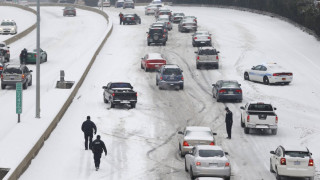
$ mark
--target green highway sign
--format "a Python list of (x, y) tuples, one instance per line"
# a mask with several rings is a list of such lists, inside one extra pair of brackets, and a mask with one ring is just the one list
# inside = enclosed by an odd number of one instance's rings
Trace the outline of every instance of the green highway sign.
[(23, 83), (20, 82), (16, 83), (16, 112), (17, 114), (21, 114), (22, 112), (22, 84)]

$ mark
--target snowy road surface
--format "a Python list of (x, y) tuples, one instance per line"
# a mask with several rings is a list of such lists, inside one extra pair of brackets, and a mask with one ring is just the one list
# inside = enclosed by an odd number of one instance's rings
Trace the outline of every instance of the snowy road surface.
[[(2, 20), (8, 19), (16, 21), (18, 32), (19, 33), (25, 30), (33, 25), (36, 21), (36, 15), (30, 12), (19, 8), (7, 6), (0, 6), (0, 24)], [(0, 38), (0, 42), (8, 39), (15, 35), (2, 35), (1, 33)]]
[[(104, 8), (114, 22), (113, 34), (107, 42), (72, 104), (58, 126), (25, 173), (21, 176), (20, 180), (49, 179), (64, 179), (91, 180), (146, 179), (190, 179), (188, 173), (184, 171), (184, 159), (179, 157), (178, 150), (177, 131), (188, 125), (210, 126), (217, 134), (217, 141), (230, 155), (232, 170), (232, 180), (268, 180), (275, 179), (275, 175), (269, 172), (269, 152), (281, 144), (293, 144), (307, 146), (313, 153), (316, 166), (319, 166), (320, 157), (319, 152), (320, 125), (318, 119), (320, 92), (319, 68), (320, 44), (316, 39), (290, 24), (271, 17), (228, 9), (197, 7), (170, 7), (174, 12), (178, 11), (198, 17), (199, 30), (209, 30), (213, 35), (214, 46), (221, 52), (221, 62), (219, 70), (197, 70), (195, 66), (194, 49), (191, 44), (191, 33), (178, 33), (176, 23), (169, 35), (169, 40), (166, 47), (153, 46), (148, 47), (146, 41), (146, 32), (149, 26), (154, 20), (154, 16), (144, 16), (144, 7), (138, 7), (134, 10), (120, 10), (124, 12), (137, 12), (142, 18), (142, 25), (118, 25), (118, 10), (113, 8)], [(240, 106), (249, 101), (270, 101), (278, 108), (279, 128), (277, 136), (257, 133), (245, 135), (240, 125)], [(140, 58), (150, 52), (162, 52), (170, 63), (178, 64), (184, 71), (185, 85), (184, 90), (159, 90), (155, 84), (155, 73), (147, 73), (140, 69)], [(295, 77), (291, 85), (285, 86), (269, 86), (243, 80), (243, 71), (261, 62), (277, 62), (293, 72)], [(138, 93), (138, 103), (136, 109), (118, 108), (110, 109), (108, 104), (103, 103), (101, 87), (111, 81), (129, 81)], [(79, 128), (87, 115), (95, 122), (108, 150), (108, 157), (103, 156), (99, 171), (95, 172), (92, 152), (84, 150), (83, 134)], [(211, 84), (221, 79), (238, 80), (242, 85), (245, 100), (241, 103), (218, 103), (212, 98)], [(226, 105), (233, 111), (234, 122), (232, 139), (227, 141), (224, 119)]]

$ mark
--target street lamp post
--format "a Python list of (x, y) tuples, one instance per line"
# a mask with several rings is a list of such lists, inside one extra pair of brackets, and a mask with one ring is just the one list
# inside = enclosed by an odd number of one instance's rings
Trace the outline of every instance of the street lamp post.
[(40, 118), (40, 0), (37, 0), (37, 32), (36, 43), (37, 49), (36, 66), (36, 118)]

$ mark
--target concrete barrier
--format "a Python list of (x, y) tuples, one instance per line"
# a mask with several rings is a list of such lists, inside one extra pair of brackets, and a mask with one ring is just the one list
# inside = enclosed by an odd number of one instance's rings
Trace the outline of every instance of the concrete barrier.
[[(36, 24), (35, 22), (32, 26), (20, 33), (19, 33), (16, 35), (4, 41), (5, 43), (9, 45), (10, 44), (22, 38), (27, 35), (31, 32), (36, 28)], [(5, 3), (1, 2), (0, 5), (1, 6), (7, 6), (16, 7), (30, 12), (36, 15), (37, 14), (36, 10), (33, 9), (26, 6), (24, 6), (17, 4), (9, 3)]]
[[(43, 134), (37, 141), (33, 147), (29, 152), (27, 155), (17, 167), (16, 169), (10, 171), (13, 173), (8, 173), (9, 177), (5, 177), (5, 179), (12, 180), (17, 180), (23, 173), (28, 167), (31, 163), (32, 159), (36, 156), (42, 147), (44, 143), (49, 137), (52, 132), (55, 128), (72, 102), (74, 98), (82, 84), (93, 64), (105, 43), (111, 34), (113, 27), (111, 23), (111, 28), (110, 30), (104, 38), (102, 42), (98, 48), (95, 52), (88, 65), (83, 74), (79, 80), (76, 84), (70, 95), (60, 110), (54, 118), (51, 123)], [(73, 5), (77, 8), (90, 11), (95, 12), (105, 17), (109, 24), (109, 18), (107, 14), (101, 10), (90, 7), (79, 5)], [(41, 6), (65, 6), (67, 5), (59, 4), (48, 4), (42, 3)]]

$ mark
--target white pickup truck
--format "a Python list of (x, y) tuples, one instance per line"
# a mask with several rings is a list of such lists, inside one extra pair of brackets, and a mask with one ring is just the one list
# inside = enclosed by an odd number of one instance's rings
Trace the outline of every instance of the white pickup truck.
[(244, 129), (244, 133), (249, 135), (250, 129), (256, 129), (265, 130), (270, 129), (273, 135), (277, 134), (278, 121), (278, 117), (275, 112), (276, 108), (271, 105), (270, 103), (256, 102), (248, 102), (244, 107), (240, 107), (241, 111), (241, 127), (245, 128)]

